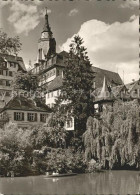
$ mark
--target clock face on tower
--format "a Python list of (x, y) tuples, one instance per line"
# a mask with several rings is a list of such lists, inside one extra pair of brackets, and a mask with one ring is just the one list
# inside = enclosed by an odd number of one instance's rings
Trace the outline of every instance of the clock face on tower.
[(48, 38), (48, 33), (46, 32), (42, 32), (41, 38)]

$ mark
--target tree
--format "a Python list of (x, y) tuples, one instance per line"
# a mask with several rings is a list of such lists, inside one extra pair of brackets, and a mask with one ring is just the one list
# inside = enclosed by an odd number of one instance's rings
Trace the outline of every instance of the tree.
[(36, 91), (39, 87), (39, 81), (37, 76), (36, 75), (32, 75), (30, 72), (25, 73), (21, 72), (18, 72), (14, 78), (13, 85), (15, 91), (18, 90), (24, 90), (29, 92), (32, 91)]
[[(83, 45), (83, 39), (78, 36), (75, 36), (74, 39), (70, 45), (70, 47), (69, 56), (65, 62), (65, 66), (63, 84), (61, 94), (56, 103), (58, 105), (60, 112), (64, 109), (66, 114), (70, 115), (70, 116), (74, 117), (75, 121), (75, 125), (76, 133), (77, 136), (84, 134), (83, 133), (86, 129), (86, 123), (87, 119), (91, 114), (93, 110), (93, 103), (90, 93), (93, 89), (92, 87), (93, 85), (93, 81), (94, 75), (92, 70), (92, 66), (88, 58), (86, 49)], [(63, 102), (67, 102), (66, 103), (63, 107)]]
[(140, 168), (140, 133), (139, 135), (140, 130), (139, 126), (140, 122), (139, 113), (140, 106), (137, 100), (129, 102), (124, 102), (120, 100), (114, 103), (113, 109), (108, 105), (101, 115), (101, 120), (96, 119), (91, 117), (88, 119), (87, 126), (87, 130), (84, 134), (85, 155), (87, 160), (94, 159), (104, 168), (116, 169), (125, 168)]
[(0, 53), (6, 54), (17, 55), (21, 49), (21, 45), (22, 45), (18, 36), (14, 37), (8, 37), (7, 33), (3, 32), (0, 28)]
[(30, 168), (32, 161), (32, 150), (33, 152), (32, 146), (29, 139), (30, 131), (21, 129), (18, 128), (17, 124), (10, 122), (4, 126), (4, 129), (0, 129), (0, 170), (1, 174), (6, 176), (7, 175), (12, 171), (14, 171), (15, 175), (21, 175), (30, 174), (31, 170)]

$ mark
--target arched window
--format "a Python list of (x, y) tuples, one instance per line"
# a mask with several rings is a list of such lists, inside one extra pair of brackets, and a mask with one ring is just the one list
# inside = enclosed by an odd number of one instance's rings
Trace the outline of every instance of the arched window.
[(42, 60), (42, 49), (39, 49), (39, 60)]

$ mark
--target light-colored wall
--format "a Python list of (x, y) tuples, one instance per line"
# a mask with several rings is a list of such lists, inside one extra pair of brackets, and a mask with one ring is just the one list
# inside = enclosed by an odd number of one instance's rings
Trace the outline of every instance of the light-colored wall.
[[(43, 122), (41, 122), (40, 119), (40, 114), (47, 114), (49, 117), (49, 113), (45, 112), (41, 112), (29, 111), (15, 110), (6, 110), (5, 112), (8, 116), (10, 121), (14, 122), (12, 123), (17, 123), (19, 127), (26, 127), (34, 125), (40, 125), (45, 123)], [(18, 121), (14, 120), (14, 112), (24, 112), (24, 121)], [(28, 121), (27, 118), (27, 114), (30, 113), (37, 113), (37, 121), (33, 122)]]
[(47, 93), (46, 96), (46, 105), (47, 105), (52, 108), (53, 106), (51, 105), (55, 104), (55, 102), (56, 98), (60, 95), (61, 91), (60, 89), (58, 90), (56, 90), (52, 92)]
[[(6, 81), (10, 81), (10, 83), (12, 82), (15, 76), (18, 71), (18, 64), (16, 64), (15, 68), (14, 66), (12, 67), (10, 66), (10, 62), (7, 62), (7, 66), (8, 70), (7, 69), (8, 73), (6, 77), (6, 70), (4, 70), (4, 75), (0, 75), (0, 80), (2, 80), (3, 84), (4, 85), (0, 85), (0, 108), (2, 108), (10, 101), (11, 97), (12, 96), (5, 96), (3, 99), (3, 95), (7, 92), (11, 92), (12, 94), (12, 87), (10, 86), (6, 86)], [(9, 71), (13, 72), (12, 73), (12, 76), (9, 76)]]
[(43, 49), (44, 55), (47, 55), (48, 54), (49, 46), (49, 39), (42, 39), (44, 40), (40, 39), (38, 45), (38, 49)]
[(40, 76), (40, 80), (39, 85), (40, 86), (46, 83), (48, 83), (54, 80), (56, 76), (56, 68), (54, 68), (50, 70)]

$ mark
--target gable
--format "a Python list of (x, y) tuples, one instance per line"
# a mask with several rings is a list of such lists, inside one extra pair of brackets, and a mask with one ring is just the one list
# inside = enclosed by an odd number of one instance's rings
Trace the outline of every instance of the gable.
[(8, 61), (10, 64), (10, 62), (17, 63), (19, 65), (19, 69), (24, 70), (22, 71), (26, 71), (26, 68), (23, 60), (22, 57), (15, 56), (6, 54), (1, 54), (0, 52), (0, 59), (2, 60), (3, 58), (4, 61)]

